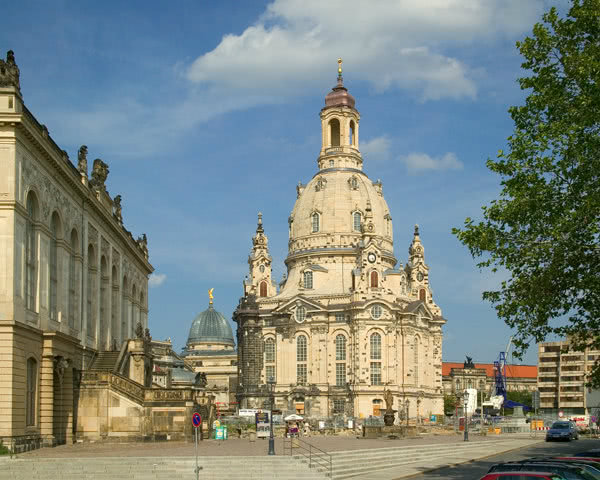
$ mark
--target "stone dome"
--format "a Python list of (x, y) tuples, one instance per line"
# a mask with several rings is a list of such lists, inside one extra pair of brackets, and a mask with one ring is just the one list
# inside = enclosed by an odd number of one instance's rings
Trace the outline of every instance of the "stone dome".
[(193, 320), (188, 337), (187, 344), (188, 348), (195, 344), (208, 343), (214, 343), (234, 346), (235, 345), (231, 326), (225, 317), (219, 312), (215, 310), (211, 303), (208, 309), (202, 312)]
[[(290, 255), (301, 250), (326, 247), (347, 247), (353, 243), (358, 243), (362, 235), (361, 230), (356, 228), (354, 214), (359, 213), (362, 226), (374, 225), (370, 233), (375, 235), (383, 241), (382, 249), (393, 251), (393, 231), (389, 208), (383, 196), (382, 184), (369, 179), (362, 170), (350, 168), (328, 168), (318, 172), (300, 192), (292, 211), (289, 251)], [(318, 232), (314, 231), (312, 218), (315, 213), (318, 214)]]

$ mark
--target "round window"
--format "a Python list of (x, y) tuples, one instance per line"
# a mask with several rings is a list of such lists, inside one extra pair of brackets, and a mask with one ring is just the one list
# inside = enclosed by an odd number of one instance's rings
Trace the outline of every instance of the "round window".
[(371, 314), (372, 318), (377, 319), (379, 319), (382, 315), (383, 311), (381, 305), (377, 304), (371, 307)]
[(298, 323), (302, 323), (305, 321), (306, 317), (306, 309), (302, 306), (300, 306), (296, 308), (295, 318)]

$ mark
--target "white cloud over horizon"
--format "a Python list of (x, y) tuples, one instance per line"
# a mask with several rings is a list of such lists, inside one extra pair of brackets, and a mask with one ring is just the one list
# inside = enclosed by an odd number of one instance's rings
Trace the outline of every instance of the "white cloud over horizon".
[(441, 156), (433, 157), (425, 153), (420, 153), (414, 152), (407, 155), (400, 157), (400, 161), (404, 163), (409, 173), (414, 174), (423, 173), (427, 171), (461, 170), (464, 168), (464, 164), (458, 159), (455, 153), (448, 152)]
[(165, 282), (167, 278), (167, 274), (154, 273), (149, 276), (148, 285), (150, 288), (157, 287), (161, 285)]
[(391, 150), (391, 141), (387, 135), (384, 135), (360, 142), (359, 147), (363, 158), (370, 161), (385, 161), (389, 159)]

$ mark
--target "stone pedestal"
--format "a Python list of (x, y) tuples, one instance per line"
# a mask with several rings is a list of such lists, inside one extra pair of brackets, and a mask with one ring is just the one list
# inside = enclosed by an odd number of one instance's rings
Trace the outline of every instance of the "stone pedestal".
[(394, 425), (395, 417), (395, 411), (391, 410), (393, 411), (389, 411), (384, 414), (384, 422), (385, 426), (389, 427)]

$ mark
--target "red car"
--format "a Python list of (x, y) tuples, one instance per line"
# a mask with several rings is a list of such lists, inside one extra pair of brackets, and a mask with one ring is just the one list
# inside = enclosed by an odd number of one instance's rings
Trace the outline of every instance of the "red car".
[(546, 480), (564, 480), (564, 477), (556, 473), (542, 472), (510, 471), (512, 472), (497, 472), (489, 473), (479, 479), (482, 480), (537, 480), (541, 479)]
[(578, 461), (584, 461), (591, 462), (600, 463), (600, 457), (588, 457), (579, 456), (575, 457), (553, 457), (553, 458), (561, 460)]

